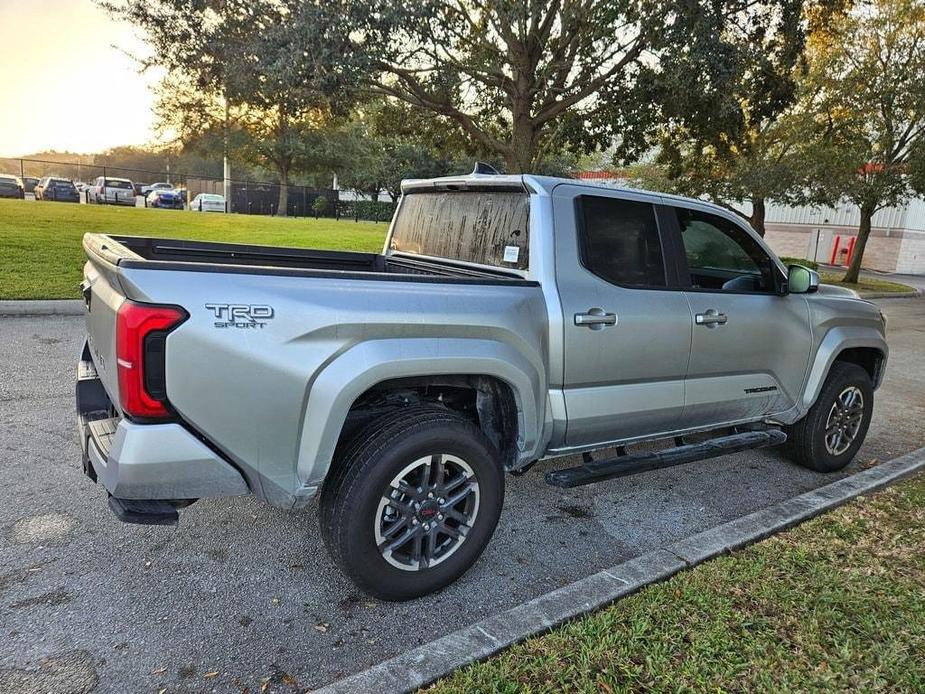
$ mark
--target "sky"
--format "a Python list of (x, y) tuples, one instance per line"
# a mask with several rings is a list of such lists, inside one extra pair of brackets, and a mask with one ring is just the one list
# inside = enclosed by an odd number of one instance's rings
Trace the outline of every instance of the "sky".
[(0, 0), (0, 156), (18, 156), (44, 150), (53, 150), (90, 153), (121, 145), (150, 143), (154, 138), (153, 96), (150, 88), (156, 81), (155, 75), (139, 75), (137, 65), (124, 51), (137, 55), (144, 51), (144, 45), (132, 27), (113, 20), (91, 0)]

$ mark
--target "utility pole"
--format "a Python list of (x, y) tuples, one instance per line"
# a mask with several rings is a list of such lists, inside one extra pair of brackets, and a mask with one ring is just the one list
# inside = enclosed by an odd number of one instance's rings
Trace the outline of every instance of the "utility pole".
[(230, 164), (228, 154), (228, 135), (229, 109), (227, 95), (227, 91), (224, 97), (224, 114), (223, 137), (223, 189), (225, 204), (225, 213), (231, 212), (231, 193)]

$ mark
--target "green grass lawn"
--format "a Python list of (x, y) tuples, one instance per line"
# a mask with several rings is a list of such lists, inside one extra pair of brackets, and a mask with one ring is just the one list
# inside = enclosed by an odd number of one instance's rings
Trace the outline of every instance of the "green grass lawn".
[(388, 224), (348, 221), (276, 218), (265, 216), (232, 214), (228, 215), (152, 209), (11, 200), (0, 200), (0, 299), (43, 299), (78, 298), (84, 258), (81, 241), (84, 232), (94, 232), (300, 247), (371, 251), (381, 250)]
[(862, 691), (925, 692), (925, 476), (920, 476), (855, 502), (739, 552), (706, 563), (620, 601), (610, 607), (514, 647), (482, 663), (473, 665), (435, 684), (432, 691), (442, 693), (460, 692), (793, 691)]
[(866, 276), (860, 276), (860, 283), (846, 283), (841, 281), (844, 276), (844, 272), (821, 271), (820, 278), (823, 283), (849, 288), (862, 293), (867, 292), (905, 293), (914, 291), (913, 287), (903, 284)]

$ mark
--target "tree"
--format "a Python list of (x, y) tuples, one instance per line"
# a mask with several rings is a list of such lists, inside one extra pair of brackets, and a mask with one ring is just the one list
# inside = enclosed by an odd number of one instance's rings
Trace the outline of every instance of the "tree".
[(454, 158), (462, 155), (467, 142), (454, 126), (401, 102), (385, 99), (375, 99), (361, 105), (353, 115), (351, 124), (345, 133), (346, 142), (342, 150), (345, 156), (339, 170), (343, 172), (341, 178), (347, 186), (370, 195), (375, 200), (384, 189), (394, 202), (399, 197), (401, 180), (411, 178), (427, 178), (445, 175), (452, 171)]
[[(625, 142), (617, 151), (618, 164), (636, 159), (643, 150), (657, 148), (657, 155), (650, 171), (665, 180), (657, 182), (673, 192), (694, 197), (706, 196), (742, 216), (763, 237), (766, 199), (782, 199), (800, 183), (792, 174), (790, 160), (794, 153), (791, 124), (782, 115), (794, 100), (804, 41), (801, 19), (802, 0), (788, 0), (773, 4), (756, 4), (741, 11), (732, 23), (715, 14), (704, 13), (697, 21), (705, 26), (694, 33), (688, 50), (667, 53), (658, 64), (646, 69), (640, 82), (647, 84), (659, 126), (651, 131), (652, 135), (635, 142)], [(747, 215), (734, 205), (742, 201), (750, 202), (751, 210)]]
[[(509, 171), (528, 171), (551, 153), (558, 154), (565, 146), (579, 153), (607, 143), (613, 132), (636, 126), (644, 93), (636, 89), (638, 77), (646, 64), (686, 51), (693, 45), (708, 46), (736, 21), (737, 14), (757, 4), (755, 0), (717, 0), (709, 4), (678, 0), (474, 0), (428, 0), (387, 6), (370, 2), (366, 44), (375, 56), (371, 90), (397, 98), (455, 122), (474, 142), (503, 160)], [(772, 5), (789, 0), (770, 0), (757, 5)]]
[(904, 202), (922, 182), (918, 174), (925, 151), (925, 6), (919, 0), (867, 0), (837, 19), (828, 31), (809, 43), (810, 70), (806, 87), (811, 110), (815, 112), (814, 129), (805, 149), (809, 182), (820, 200), (848, 199), (860, 209), (860, 224), (852, 258), (844, 282), (857, 282), (874, 215), (880, 209)]
[(107, 5), (113, 13), (143, 30), (152, 54), (141, 62), (143, 66), (161, 65), (171, 75), (162, 92), (158, 111), (163, 121), (180, 129), (187, 137), (209, 131), (235, 137), (235, 145), (244, 153), (275, 171), (280, 184), (277, 214), (286, 215), (289, 182), (293, 171), (320, 157), (308, 148), (314, 136), (330, 127), (335, 118), (349, 109), (358, 75), (366, 67), (363, 53), (355, 50), (350, 34), (357, 21), (348, 4), (315, 0), (217, 0), (191, 4), (184, 0), (128, 0)]

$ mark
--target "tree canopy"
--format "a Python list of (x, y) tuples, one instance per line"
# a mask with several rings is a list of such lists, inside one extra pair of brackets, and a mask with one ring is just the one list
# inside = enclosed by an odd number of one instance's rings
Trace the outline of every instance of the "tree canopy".
[(808, 46), (809, 67), (804, 108), (812, 117), (811, 130), (806, 130), (804, 152), (808, 180), (817, 199), (830, 202), (845, 198), (859, 207), (861, 217), (858, 238), (845, 282), (857, 282), (873, 215), (882, 208), (903, 202), (922, 182), (920, 175), (925, 145), (925, 6), (918, 0), (866, 0), (840, 16)]
[[(453, 120), (478, 144), (503, 159), (509, 171), (531, 171), (539, 160), (565, 147), (580, 153), (608, 143), (615, 135), (625, 141), (637, 141), (639, 131), (649, 125), (646, 99), (651, 95), (639, 79), (655, 64), (671, 66), (687, 53), (697, 60), (723, 60), (723, 36), (737, 27), (742, 13), (755, 15), (755, 6), (786, 13), (794, 0), (716, 0), (708, 4), (679, 0), (481, 0), (425, 0), (421, 2), (387, 6), (369, 2), (366, 34), (375, 69), (369, 88)], [(756, 72), (755, 89), (762, 89), (760, 75)]]

